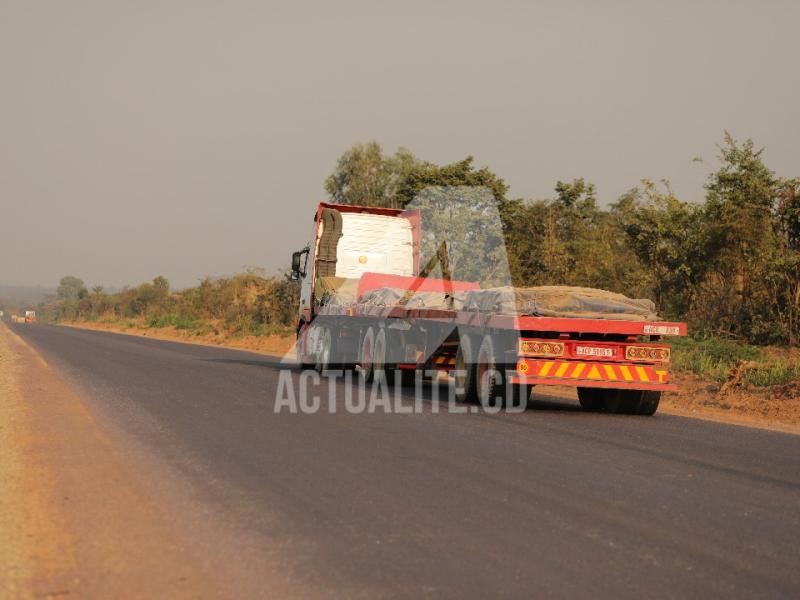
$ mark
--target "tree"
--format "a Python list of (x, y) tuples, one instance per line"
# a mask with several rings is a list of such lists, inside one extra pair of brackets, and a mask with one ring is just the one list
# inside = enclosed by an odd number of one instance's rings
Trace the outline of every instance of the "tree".
[(57, 290), (57, 299), (70, 301), (71, 300), (76, 301), (88, 295), (88, 292), (83, 281), (77, 277), (71, 276), (66, 276), (61, 278)]
[(497, 202), (502, 205), (508, 188), (504, 181), (486, 167), (475, 169), (471, 155), (457, 162), (442, 166), (418, 159), (408, 150), (400, 147), (394, 155), (386, 156), (378, 142), (372, 141), (365, 144), (356, 144), (342, 154), (333, 173), (325, 180), (325, 189), (334, 202), (343, 204), (405, 208), (424, 188), (442, 186), (447, 187), (466, 186), (490, 188)]
[(153, 286), (161, 295), (166, 296), (170, 289), (170, 284), (168, 280), (163, 276), (160, 275), (153, 279)]
[(483, 187), (490, 189), (501, 210), (506, 200), (507, 186), (502, 179), (486, 167), (475, 169), (472, 155), (462, 160), (448, 165), (440, 166), (427, 162), (419, 162), (411, 167), (398, 187), (397, 196), (399, 206), (403, 207), (413, 200), (417, 194), (427, 187), (436, 186), (460, 186)]
[(371, 141), (366, 144), (357, 144), (346, 151), (338, 160), (335, 170), (325, 181), (325, 189), (335, 203), (367, 206), (398, 207), (397, 189), (407, 177), (409, 172), (422, 163), (410, 152), (402, 147), (392, 156), (386, 156), (378, 142)]
[(644, 266), (643, 274), (647, 279), (652, 297), (660, 311), (672, 316), (683, 316), (690, 308), (698, 277), (703, 271), (703, 261), (698, 250), (701, 223), (698, 207), (679, 200), (673, 193), (667, 182), (663, 182), (665, 191), (661, 193), (654, 183), (648, 180), (642, 180), (642, 189), (636, 188), (626, 194), (611, 208), (627, 239), (628, 247)]
[(774, 282), (783, 278), (776, 268), (783, 259), (777, 227), (777, 211), (784, 183), (762, 162), (763, 149), (756, 149), (751, 139), (740, 144), (726, 132), (724, 142), (720, 149), (720, 168), (710, 175), (706, 187), (704, 251), (708, 267), (702, 290), (709, 301), (699, 308), (702, 318), (715, 322), (721, 330), (764, 342), (776, 334), (775, 321), (779, 308), (775, 301)]

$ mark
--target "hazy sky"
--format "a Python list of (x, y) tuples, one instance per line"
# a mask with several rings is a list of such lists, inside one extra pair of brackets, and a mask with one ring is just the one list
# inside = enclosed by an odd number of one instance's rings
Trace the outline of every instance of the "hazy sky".
[(800, 2), (438, 2), (333, 2), (272, 4), (268, 2), (76, 1), (0, 0), (0, 283), (54, 285), (64, 273), (80, 276), (90, 285), (122, 286), (164, 274), (177, 286), (191, 285), (204, 275), (230, 274), (250, 264), (275, 272), (308, 237), (314, 203), (325, 198), (322, 184), (341, 152), (355, 142), (377, 139), (389, 152), (403, 145), (424, 159), (445, 163), (471, 155), (507, 180), (513, 197), (547, 197), (558, 179), (585, 177), (597, 185), (602, 203), (610, 202), (644, 178), (668, 178), (679, 197), (698, 200), (709, 166), (691, 162), (694, 155), (713, 160), (724, 130), (767, 147), (766, 162), (781, 175), (800, 175), (800, 37)]

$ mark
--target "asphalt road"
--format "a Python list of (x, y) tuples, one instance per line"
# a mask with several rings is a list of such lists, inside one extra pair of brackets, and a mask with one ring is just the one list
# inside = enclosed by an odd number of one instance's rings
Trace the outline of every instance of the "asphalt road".
[[(67, 377), (126, 456), (141, 466), (142, 480), (231, 595), (243, 597), (266, 593), (350, 597), (703, 597), (800, 597), (800, 437), (660, 414), (650, 418), (581, 413), (573, 403), (535, 403), (523, 414), (454, 414), (433, 411), (429, 398), (421, 414), (274, 413), (280, 366), (276, 359), (250, 353), (39, 325), (11, 327)], [(333, 390), (343, 399), (346, 384), (338, 382)]]

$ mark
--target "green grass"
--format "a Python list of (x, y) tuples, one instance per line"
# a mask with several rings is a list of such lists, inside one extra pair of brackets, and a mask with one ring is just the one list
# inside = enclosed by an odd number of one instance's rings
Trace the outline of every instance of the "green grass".
[(160, 315), (151, 317), (147, 327), (152, 328), (158, 328), (173, 327), (177, 330), (182, 330), (193, 331), (204, 327), (204, 324), (192, 317), (184, 315), (178, 315), (168, 314), (166, 315)]
[(771, 362), (755, 370), (745, 372), (742, 380), (756, 387), (765, 387), (785, 384), (795, 380), (800, 379), (800, 364), (779, 360), (780, 361)]
[(723, 338), (711, 337), (694, 338), (688, 337), (669, 340), (672, 347), (671, 360), (672, 367), (679, 371), (687, 371), (718, 382), (726, 381), (732, 368), (742, 361), (751, 361), (758, 364), (757, 368), (746, 370), (743, 375), (743, 381), (757, 387), (765, 387), (784, 384), (800, 378), (800, 363), (786, 359), (770, 356), (758, 347)]

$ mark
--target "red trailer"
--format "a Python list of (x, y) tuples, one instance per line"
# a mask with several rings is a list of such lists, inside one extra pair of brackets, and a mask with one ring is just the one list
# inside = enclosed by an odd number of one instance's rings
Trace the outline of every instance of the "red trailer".
[[(421, 371), (443, 371), (453, 375), (458, 400), (488, 404), (527, 399), (533, 385), (576, 386), (581, 405), (586, 409), (649, 415), (656, 411), (662, 392), (676, 389), (669, 376), (670, 346), (661, 341), (666, 336), (686, 336), (687, 325), (646, 318), (646, 302), (609, 294), (610, 304), (598, 291), (568, 287), (570, 311), (575, 304), (593, 307), (598, 297), (602, 306), (634, 307), (629, 319), (612, 312), (592, 319), (585, 314), (544, 310), (539, 303), (562, 288), (530, 288), (486, 287), (482, 282), (457, 276), (460, 271), (481, 278), (484, 271), (498, 271), (494, 262), (484, 270), (468, 266), (465, 257), (499, 256), (503, 261), (496, 230), (477, 234), (461, 204), (444, 220), (439, 205), (424, 204), (407, 210), (321, 203), (316, 210), (310, 244), (292, 256), (292, 273), (301, 283), (301, 298), (297, 332), (298, 363), (321, 370), (357, 368), (368, 382), (381, 376), (400, 384)], [(482, 227), (489, 212), (483, 202), (474, 212)], [(444, 233), (430, 234), (427, 221), (439, 226)], [(520, 297), (530, 301), (520, 309)]]

